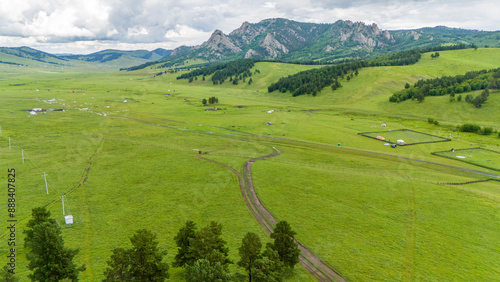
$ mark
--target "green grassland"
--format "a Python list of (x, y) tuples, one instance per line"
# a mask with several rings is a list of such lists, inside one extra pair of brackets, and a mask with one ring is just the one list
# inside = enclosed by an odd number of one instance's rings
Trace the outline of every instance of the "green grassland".
[[(0, 182), (7, 183), (7, 168), (16, 168), (16, 216), (18, 220), (17, 251), (18, 273), (24, 280), (28, 272), (22, 241), (24, 228), (33, 207), (46, 205), (61, 225), (66, 245), (81, 249), (75, 260), (88, 266), (81, 276), (82, 281), (100, 281), (112, 248), (127, 246), (129, 237), (139, 228), (148, 228), (157, 234), (162, 248), (168, 251), (167, 261), (171, 262), (176, 252), (173, 237), (188, 218), (202, 226), (213, 220), (221, 221), (232, 261), (237, 261), (239, 244), (246, 232), (255, 232), (267, 243), (268, 237), (247, 208), (241, 196), (237, 177), (225, 168), (199, 158), (198, 150), (207, 153), (202, 156), (241, 170), (245, 161), (280, 150), (281, 155), (252, 164), (255, 188), (263, 204), (276, 219), (290, 222), (301, 242), (348, 280), (494, 280), (500, 276), (499, 201), (499, 184), (488, 182), (457, 186), (438, 185), (444, 182), (464, 182), (488, 178), (468, 170), (494, 174), (498, 173), (472, 164), (429, 154), (456, 148), (479, 147), (499, 151), (499, 135), (485, 136), (456, 132), (456, 125), (470, 122), (500, 130), (500, 95), (494, 91), (480, 110), (464, 102), (450, 102), (448, 97), (427, 97), (423, 103), (410, 100), (396, 104), (388, 101), (393, 92), (422, 78), (462, 74), (471, 70), (489, 69), (500, 65), (500, 48), (441, 52), (438, 59), (431, 60), (430, 54), (424, 54), (420, 62), (411, 66), (366, 68), (336, 91), (326, 88), (315, 97), (305, 95), (293, 98), (290, 93), (267, 93), (267, 86), (281, 77), (318, 66), (260, 62), (253, 67), (252, 83), (213, 85), (210, 80), (175, 80), (181, 72), (154, 76), (159, 70), (152, 68), (130, 72), (92, 68), (88, 66), (38, 68), (0, 65), (0, 169)], [(388, 130), (409, 129), (446, 138), (452, 141), (391, 148), (357, 133), (379, 131), (381, 123), (386, 123)], [(301, 267), (296, 267), (286, 281), (314, 281), (313, 277)], [(219, 98), (218, 111), (206, 111), (200, 100), (214, 96)], [(75, 225), (64, 226), (61, 203), (62, 194), (65, 198), (66, 213), (74, 215)], [(24, 110), (33, 108), (62, 108), (66, 110), (33, 116)], [(0, 233), (0, 255), (7, 255), (6, 230)], [(171, 267), (171, 281), (183, 280), (184, 270)], [(48, 196), (43, 181), (43, 173), (48, 174)], [(427, 123), (429, 116), (439, 121), (439, 126)], [(232, 272), (244, 271), (233, 265)], [(7, 222), (5, 210), (0, 219)], [(1, 201), (8, 202), (5, 194)]]
[(493, 151), (489, 150), (485, 150), (480, 148), (473, 148), (469, 149), (460, 149), (452, 151), (435, 152), (434, 154), (445, 157), (477, 165), (495, 170), (500, 171), (500, 152)]
[(411, 130), (401, 129), (403, 130), (397, 130), (383, 131), (360, 133), (360, 135), (364, 136), (369, 137), (383, 141), (396, 144), (398, 140), (402, 140), (405, 142), (401, 145), (410, 144), (417, 144), (437, 142), (444, 142), (448, 140), (448, 139), (438, 136), (431, 135)]

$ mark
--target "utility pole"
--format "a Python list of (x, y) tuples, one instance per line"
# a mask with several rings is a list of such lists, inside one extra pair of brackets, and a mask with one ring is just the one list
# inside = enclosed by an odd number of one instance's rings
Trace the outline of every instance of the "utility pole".
[(46, 177), (47, 175), (45, 172), (43, 175), (45, 181), (45, 185), (47, 196), (49, 194), (48, 190)]
[(63, 212), (63, 216), (65, 216), (64, 201), (64, 196), (65, 195), (61, 196), (62, 200), (62, 206)]

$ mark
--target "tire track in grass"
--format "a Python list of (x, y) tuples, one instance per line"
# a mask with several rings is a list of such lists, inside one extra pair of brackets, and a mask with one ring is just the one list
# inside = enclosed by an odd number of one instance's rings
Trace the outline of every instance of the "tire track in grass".
[[(85, 218), (88, 219), (87, 224), (83, 223), (83, 228), (84, 232), (83, 237), (83, 245), (82, 250), (84, 250), (85, 254), (82, 254), (86, 263), (87, 267), (85, 275), (93, 279), (91, 263), (91, 239), (92, 235), (91, 228), (91, 219), (88, 202), (87, 203), (86, 189), (82, 189), (82, 201), (83, 199), (82, 208), (82, 213)], [(89, 174), (91, 170), (92, 164), (95, 158), (101, 151), (104, 145), (105, 137), (103, 136), (101, 141), (91, 157), (88, 162), (80, 181), (78, 185), (69, 191), (64, 194), (65, 195), (69, 194), (73, 192), (77, 189), (83, 187), (86, 182), (87, 182)]]
[[(242, 196), (245, 203), (258, 222), (269, 235), (273, 232), (273, 225), (277, 223), (274, 218), (261, 203), (255, 192), (253, 185), (251, 173), (251, 165), (256, 161), (274, 157), (280, 155), (280, 153), (277, 149), (277, 152), (262, 157), (251, 159), (244, 164), (242, 173), (227, 165), (204, 157), (201, 155), (196, 156), (200, 159), (214, 163), (229, 170), (237, 176)], [(325, 264), (309, 250), (299, 242), (295, 240), (301, 252), (299, 256), (299, 263), (319, 281), (346, 281), (345, 279)]]
[(414, 281), (414, 271), (415, 249), (415, 227), (416, 215), (413, 184), (409, 181), (410, 185), (408, 201), (408, 207), (407, 214), (408, 212), (408, 217), (406, 225), (406, 233), (404, 254), (403, 261), (403, 281)]
[[(62, 196), (68, 195), (84, 185), (88, 179), (88, 176), (90, 172), (93, 161), (98, 154), (102, 149), (105, 140), (104, 135), (99, 144), (85, 166), (84, 171), (77, 185), (66, 192)], [(84, 241), (83, 239), (84, 248), (81, 248), (85, 251), (84, 260), (87, 266), (91, 266), (90, 259), (91, 255), (90, 250), (90, 226), (84, 225)], [(83, 203), (82, 214), (83, 212), (85, 217), (90, 219), (87, 200), (86, 201), (85, 190), (83, 193)], [(60, 200), (58, 198), (50, 201), (42, 207), (48, 207), (54, 204)], [(32, 217), (30, 215), (19, 220), (18, 219), (18, 223), (23, 223), (28, 221)], [(92, 272), (90, 267), (87, 267), (85, 273), (92, 277)], [(0, 238), (4, 238), (8, 233), (4, 233)]]

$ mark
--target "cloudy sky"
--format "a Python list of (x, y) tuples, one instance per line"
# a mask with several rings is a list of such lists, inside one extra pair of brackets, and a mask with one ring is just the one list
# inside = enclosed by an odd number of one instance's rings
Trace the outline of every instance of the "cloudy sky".
[(331, 23), (340, 20), (362, 21), (368, 24), (375, 23), (383, 30), (408, 29), (441, 25), (459, 28), (483, 30), (500, 30), (500, 1), (496, 0), (355, 0), (218, 0), (203, 1), (197, 0), (1, 0), (0, 15), (0, 46), (5, 47), (28, 46), (51, 53), (63, 53), (86, 54), (109, 48), (127, 50), (145, 49), (150, 50), (158, 48), (172, 49), (182, 45), (197, 45), (207, 40), (216, 28), (227, 34), (241, 25), (245, 21), (255, 23), (267, 18), (286, 18), (302, 22)]

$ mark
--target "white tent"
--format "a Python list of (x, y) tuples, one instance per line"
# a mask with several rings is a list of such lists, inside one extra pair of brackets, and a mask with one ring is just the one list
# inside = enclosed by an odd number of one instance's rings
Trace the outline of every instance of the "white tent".
[(398, 139), (397, 142), (399, 144), (405, 144), (405, 141), (401, 139)]

